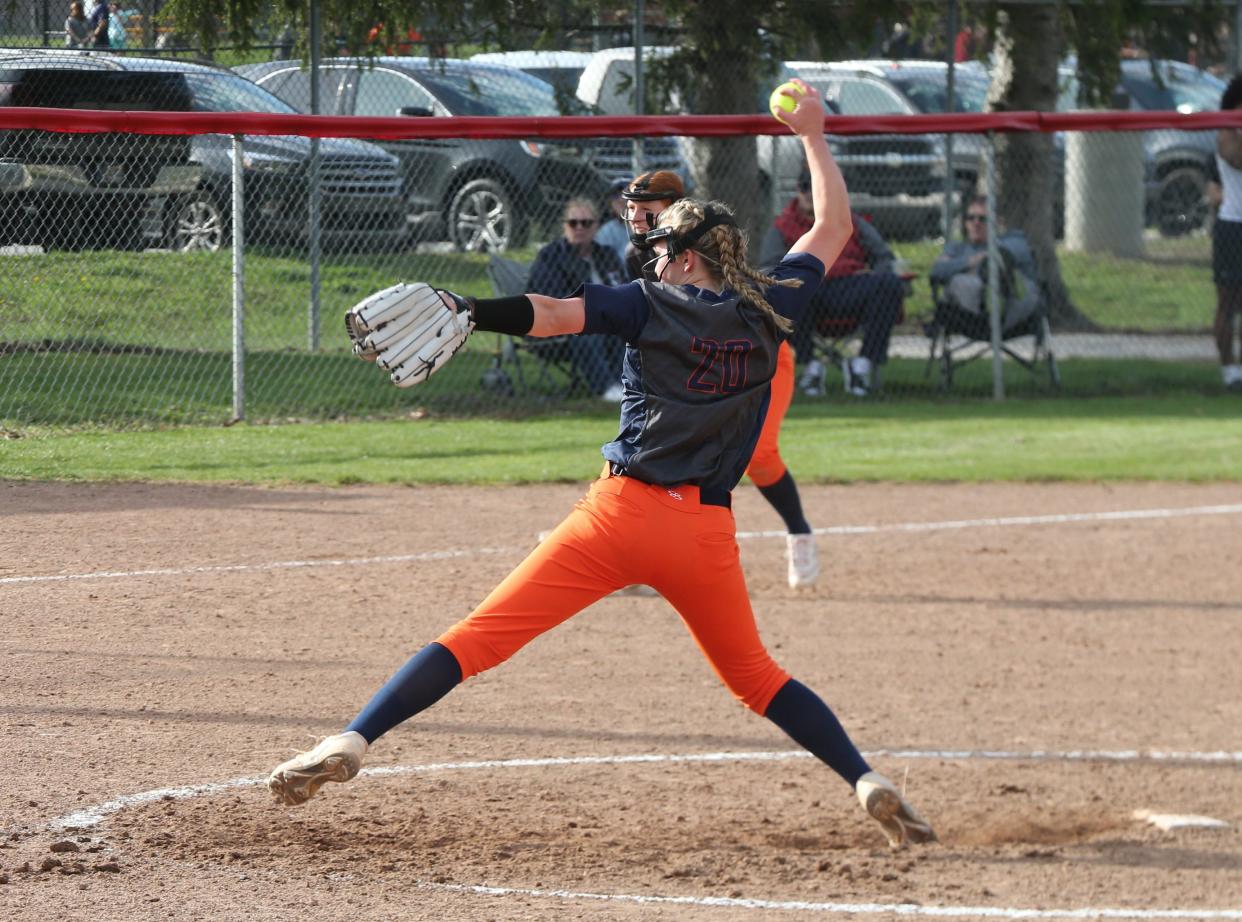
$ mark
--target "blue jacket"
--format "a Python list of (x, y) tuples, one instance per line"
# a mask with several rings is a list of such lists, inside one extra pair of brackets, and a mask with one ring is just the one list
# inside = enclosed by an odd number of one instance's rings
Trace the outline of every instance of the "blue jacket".
[(528, 292), (559, 298), (570, 297), (581, 285), (592, 282), (592, 262), (602, 284), (615, 285), (626, 281), (621, 264), (613, 250), (592, 241), (590, 263), (576, 252), (565, 239), (561, 238), (546, 245), (540, 249), (531, 267), (527, 288)]

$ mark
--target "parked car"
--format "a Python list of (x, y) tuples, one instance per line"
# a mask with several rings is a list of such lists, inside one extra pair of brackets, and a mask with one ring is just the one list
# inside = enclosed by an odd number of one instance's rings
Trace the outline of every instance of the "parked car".
[[(50, 246), (164, 246), (180, 250), (216, 250), (227, 244), (231, 218), (232, 140), (222, 135), (169, 136), (0, 131), (0, 237), (7, 241)], [(0, 105), (87, 109), (291, 113), (295, 111), (274, 96), (226, 69), (178, 61), (70, 51), (23, 51), (0, 56)], [(348, 241), (395, 247), (407, 238), (396, 159), (373, 144), (350, 139), (323, 139), (320, 145), (323, 241), (329, 246)], [(245, 143), (244, 176), (247, 238), (285, 243), (304, 240), (308, 233), (307, 202), (310, 141), (301, 137), (248, 137)]]
[[(853, 209), (869, 217), (884, 235), (907, 240), (938, 233), (944, 195), (945, 156), (937, 138), (927, 135), (827, 136), (829, 143), (846, 179)], [(608, 114), (633, 112), (634, 48), (617, 48), (595, 53), (579, 80), (578, 98)], [(760, 185), (773, 210), (778, 210), (794, 195), (803, 160), (800, 142), (791, 135), (761, 135), (755, 140)], [(774, 85), (801, 74), (794, 64), (784, 64), (756, 97), (754, 112), (768, 112), (768, 84)], [(830, 110), (838, 111), (837, 91), (840, 81), (824, 81), (819, 88)], [(695, 139), (682, 139), (692, 172), (704, 164)], [(652, 47), (645, 50), (651, 60), (673, 53), (672, 47)], [(678, 112), (692, 108), (691, 102), (674, 97), (670, 105)], [(752, 180), (739, 176), (739, 182)]]
[[(399, 158), (408, 220), (418, 239), (449, 240), (460, 249), (498, 251), (524, 243), (532, 224), (545, 229), (558, 224), (563, 203), (573, 195), (602, 196), (606, 183), (594, 168), (595, 142), (590, 139), (545, 141), (527, 140), (414, 139), (377, 142)], [(339, 58), (322, 61), (320, 76), (321, 114), (423, 118), (462, 116), (554, 116), (560, 114), (553, 86), (516, 68), (458, 60), (381, 56), (373, 60)], [(303, 112), (310, 112), (310, 75), (296, 59), (239, 66), (236, 70)]]
[[(1204, 226), (1209, 212), (1205, 191), (1215, 151), (1215, 132), (1159, 129), (1144, 132), (1144, 149), (1147, 223), (1165, 236), (1179, 236)], [(1126, 59), (1122, 61), (1117, 95), (1127, 97), (1130, 110), (1175, 111), (1185, 114), (1218, 109), (1225, 83), (1214, 75), (1181, 61)], [(1079, 86), (1071, 60), (1061, 67), (1058, 109), (1064, 111), (1079, 108)]]
[[(601, 114), (599, 109), (583, 102), (578, 93), (580, 80), (588, 64), (596, 57), (595, 53), (564, 51), (513, 51), (476, 54), (470, 60), (474, 62), (501, 64), (518, 68), (552, 85), (556, 94), (558, 107), (563, 114), (572, 115), (593, 113)], [(593, 164), (606, 180), (629, 179), (648, 170), (669, 170), (677, 173), (691, 186), (688, 164), (682, 156), (676, 139), (669, 137), (644, 137), (636, 144), (629, 138), (601, 138), (597, 139)]]

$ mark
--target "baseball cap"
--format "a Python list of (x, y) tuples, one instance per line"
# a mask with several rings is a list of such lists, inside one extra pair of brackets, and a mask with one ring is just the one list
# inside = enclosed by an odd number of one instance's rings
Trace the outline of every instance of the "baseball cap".
[(622, 194), (629, 184), (629, 181), (625, 179), (614, 179), (609, 186), (609, 198)]
[(632, 201), (655, 201), (667, 199), (676, 200), (682, 198), (685, 193), (683, 182), (677, 174), (666, 170), (646, 172), (634, 179), (622, 193), (623, 198)]

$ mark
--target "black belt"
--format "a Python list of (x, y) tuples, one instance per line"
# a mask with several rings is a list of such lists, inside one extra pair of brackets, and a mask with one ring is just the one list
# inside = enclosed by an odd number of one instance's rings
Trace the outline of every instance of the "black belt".
[[(731, 508), (731, 492), (720, 488), (699, 487), (699, 504)], [(614, 462), (609, 462), (610, 471), (613, 476), (629, 476), (623, 466)]]

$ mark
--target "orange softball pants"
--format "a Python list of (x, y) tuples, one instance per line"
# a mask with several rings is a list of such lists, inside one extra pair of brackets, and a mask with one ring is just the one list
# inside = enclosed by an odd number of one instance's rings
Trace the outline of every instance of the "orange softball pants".
[(732, 512), (729, 508), (700, 504), (697, 486), (661, 487), (605, 472), (565, 519), (471, 614), (436, 639), (458, 660), (463, 680), (505, 661), (531, 640), (617, 589), (633, 584), (648, 584), (675, 607), (705, 657), (730, 691), (751, 710), (764, 715), (772, 699), (791, 677), (774, 662), (760, 640), (742, 571)]
[(770, 385), (771, 391), (768, 409), (761, 432), (746, 473), (757, 487), (765, 487), (776, 483), (785, 475), (787, 468), (780, 455), (778, 442), (780, 429), (793, 397), (795, 382), (795, 352), (787, 341), (781, 344), (778, 351), (776, 371)]

